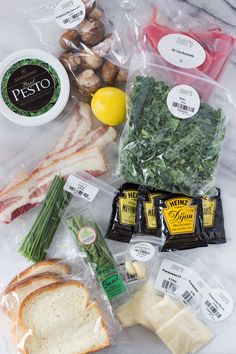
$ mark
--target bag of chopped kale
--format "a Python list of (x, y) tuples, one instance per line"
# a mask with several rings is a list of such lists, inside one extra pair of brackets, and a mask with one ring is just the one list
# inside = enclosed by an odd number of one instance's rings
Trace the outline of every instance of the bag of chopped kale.
[[(119, 173), (126, 181), (148, 186), (161, 190), (193, 196), (213, 195), (216, 191), (214, 187), (217, 168), (225, 135), (226, 118), (232, 113), (234, 107), (230, 99), (230, 95), (226, 89), (203, 74), (193, 79), (192, 75), (161, 66), (156, 57), (146, 57), (145, 60), (134, 58), (130, 66), (128, 90), (128, 120), (124, 130), (120, 149), (119, 168)], [(191, 77), (191, 85), (186, 84), (186, 77)], [(181, 80), (185, 84), (180, 84)]]

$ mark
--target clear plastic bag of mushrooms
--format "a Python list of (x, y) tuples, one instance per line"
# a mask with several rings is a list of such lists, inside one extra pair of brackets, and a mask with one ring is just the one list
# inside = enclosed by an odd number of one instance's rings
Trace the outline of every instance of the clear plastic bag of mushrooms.
[(127, 79), (127, 72), (109, 60), (112, 49), (112, 17), (115, 13), (115, 7), (117, 6), (109, 1), (110, 5), (103, 0), (65, 0), (48, 0), (36, 8), (25, 9), (25, 12), (31, 24), (36, 31), (43, 45), (47, 51), (58, 57), (68, 72), (71, 80), (73, 92), (80, 100), (89, 101), (93, 93), (103, 86), (110, 86), (123, 87)]

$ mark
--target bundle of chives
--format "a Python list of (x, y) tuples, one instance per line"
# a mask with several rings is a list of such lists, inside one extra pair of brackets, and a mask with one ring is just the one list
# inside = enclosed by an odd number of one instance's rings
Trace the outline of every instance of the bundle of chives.
[(20, 246), (19, 250), (20, 254), (29, 260), (34, 262), (38, 262), (44, 259), (62, 218), (63, 215), (73, 195), (63, 190), (66, 181), (61, 177), (56, 175), (49, 189), (45, 199), (38, 216), (31, 229), (24, 239)]

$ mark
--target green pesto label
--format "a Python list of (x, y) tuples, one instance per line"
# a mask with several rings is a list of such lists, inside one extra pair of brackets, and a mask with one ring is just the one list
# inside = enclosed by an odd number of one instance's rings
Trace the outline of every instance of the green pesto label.
[(118, 272), (116, 266), (112, 263), (108, 263), (106, 264), (101, 266), (96, 269), (97, 277), (98, 280), (102, 286), (107, 295), (109, 300), (111, 301), (116, 297), (120, 295), (121, 295), (127, 291), (127, 289), (121, 276)]
[(28, 117), (37, 117), (49, 111), (57, 102), (61, 91), (61, 83), (58, 75), (52, 66), (38, 59), (24, 59), (13, 64), (4, 74), (1, 84), (1, 93), (4, 101), (8, 108), (16, 114)]

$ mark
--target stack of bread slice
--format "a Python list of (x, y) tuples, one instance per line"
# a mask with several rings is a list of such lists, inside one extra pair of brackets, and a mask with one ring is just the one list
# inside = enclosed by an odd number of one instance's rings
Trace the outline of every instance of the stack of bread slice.
[(1, 297), (1, 305), (3, 310), (12, 321), (12, 333), (19, 350), (24, 354), (81, 354), (93, 352), (104, 348), (110, 345), (110, 340), (107, 328), (104, 322), (102, 312), (98, 304), (90, 299), (89, 291), (80, 281), (72, 280), (70, 275), (71, 269), (67, 264), (63, 264), (58, 258), (37, 263), (22, 272), (18, 275), (9, 283)]

